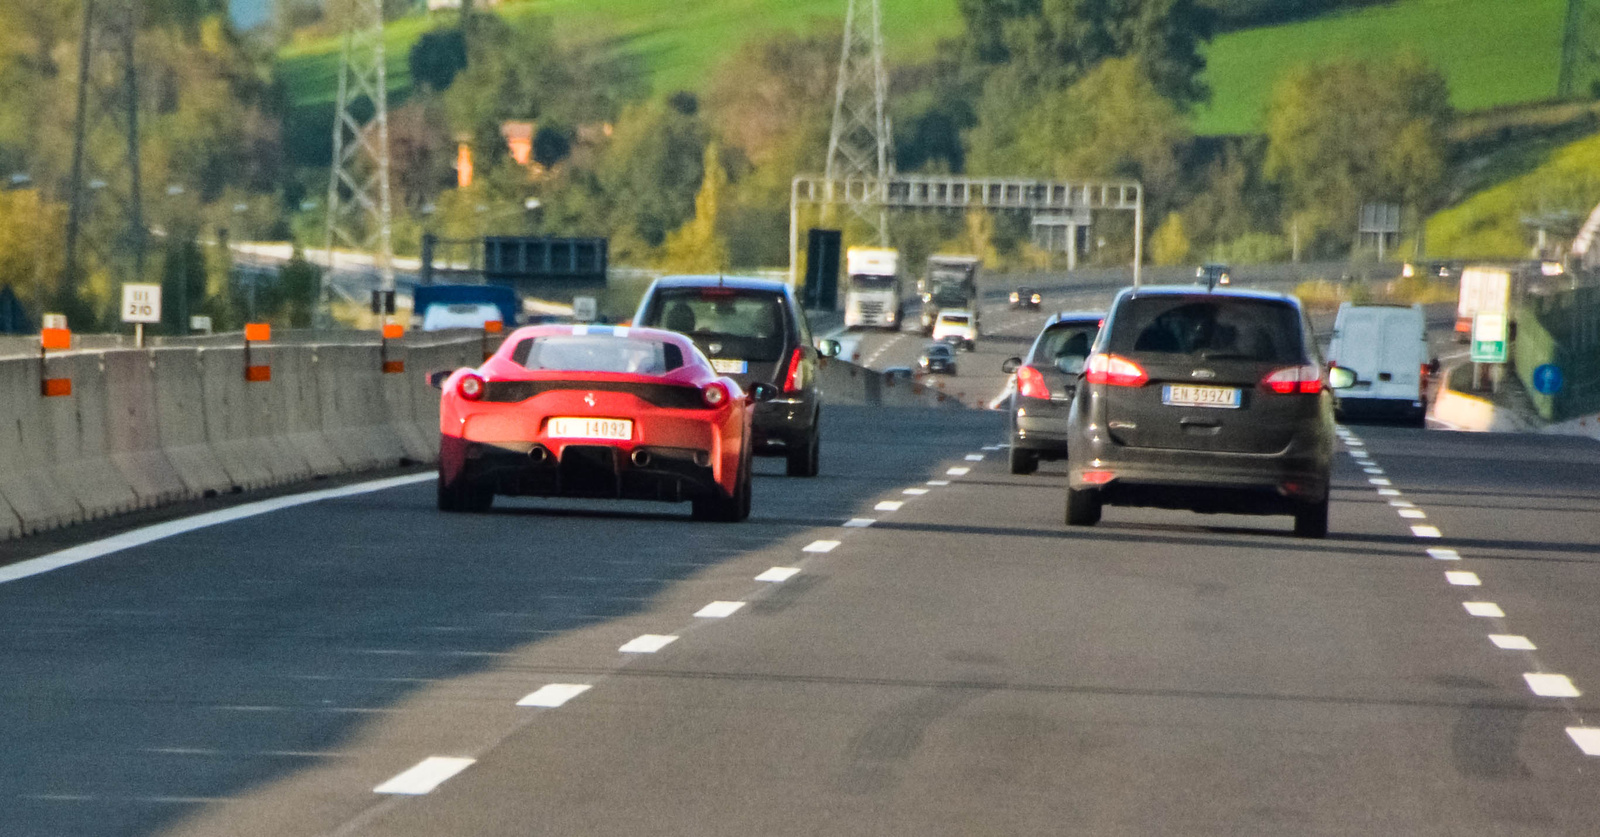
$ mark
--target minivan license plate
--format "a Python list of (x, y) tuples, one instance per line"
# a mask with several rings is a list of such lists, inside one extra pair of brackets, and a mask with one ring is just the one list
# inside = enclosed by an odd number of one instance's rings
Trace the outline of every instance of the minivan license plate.
[(631, 438), (632, 420), (584, 418), (574, 417), (556, 417), (549, 420), (548, 435), (553, 438), (574, 438), (616, 440), (625, 441)]
[(748, 366), (747, 361), (741, 360), (717, 359), (711, 360), (714, 371), (723, 374), (743, 374), (747, 372)]
[(1239, 388), (1183, 385), (1165, 385), (1163, 389), (1163, 403), (1172, 406), (1197, 407), (1232, 409), (1239, 408), (1242, 402)]

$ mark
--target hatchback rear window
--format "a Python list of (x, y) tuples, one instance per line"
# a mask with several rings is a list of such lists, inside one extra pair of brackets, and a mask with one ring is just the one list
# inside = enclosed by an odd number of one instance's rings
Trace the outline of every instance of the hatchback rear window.
[(1060, 359), (1070, 357), (1087, 358), (1099, 328), (1098, 322), (1069, 322), (1052, 325), (1041, 335), (1036, 345), (1033, 355), (1033, 362), (1052, 363)]
[(1175, 296), (1145, 296), (1125, 300), (1112, 323), (1108, 349), (1116, 354), (1147, 355), (1178, 355), (1202, 359), (1239, 360), (1279, 363), (1298, 363), (1305, 355), (1299, 316), (1294, 307), (1274, 300), (1209, 296), (1201, 297)]
[(971, 321), (968, 315), (957, 315), (945, 314), (940, 317), (941, 322), (948, 324), (959, 325), (966, 325)]
[(648, 313), (649, 321), (639, 325), (660, 328), (686, 334), (703, 346), (713, 342), (722, 344), (717, 356), (763, 362), (773, 362), (781, 359), (786, 343), (785, 313), (781, 297), (775, 293), (722, 288), (669, 288), (660, 290)]
[(513, 351), (512, 359), (531, 370), (540, 371), (584, 371), (659, 375), (684, 366), (683, 352), (677, 345), (660, 341), (599, 335), (558, 335), (523, 340)]

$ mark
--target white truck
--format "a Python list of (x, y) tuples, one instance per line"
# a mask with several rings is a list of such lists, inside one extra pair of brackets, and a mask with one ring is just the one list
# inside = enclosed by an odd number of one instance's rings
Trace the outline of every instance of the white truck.
[(1455, 329), (1457, 342), (1464, 343), (1470, 341), (1475, 317), (1481, 313), (1508, 313), (1512, 279), (1511, 271), (1503, 268), (1482, 266), (1469, 266), (1462, 271), (1459, 287), (1458, 308)]
[(847, 271), (844, 320), (846, 328), (874, 327), (896, 330), (900, 327), (903, 317), (902, 278), (900, 268), (900, 254), (896, 249), (853, 247), (847, 250), (846, 259)]

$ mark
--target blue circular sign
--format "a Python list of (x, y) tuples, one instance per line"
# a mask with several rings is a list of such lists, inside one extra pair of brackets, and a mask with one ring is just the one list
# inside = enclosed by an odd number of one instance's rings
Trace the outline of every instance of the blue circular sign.
[(1564, 382), (1564, 378), (1561, 368), (1552, 364), (1543, 364), (1535, 368), (1533, 375), (1533, 384), (1536, 391), (1541, 394), (1548, 395), (1553, 395), (1561, 390)]

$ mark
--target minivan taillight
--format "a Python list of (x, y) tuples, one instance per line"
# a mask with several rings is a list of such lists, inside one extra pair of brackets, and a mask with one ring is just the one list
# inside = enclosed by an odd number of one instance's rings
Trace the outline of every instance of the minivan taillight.
[(1033, 398), (1050, 399), (1050, 392), (1041, 372), (1032, 366), (1021, 366), (1016, 371), (1017, 390), (1021, 396)]
[(1093, 384), (1102, 384), (1114, 386), (1137, 387), (1144, 385), (1149, 379), (1148, 375), (1140, 365), (1130, 360), (1115, 355), (1102, 353), (1091, 356), (1086, 368), (1086, 382)]
[(803, 365), (803, 348), (797, 347), (792, 354), (786, 372), (784, 387), (784, 393), (796, 393), (801, 391), (802, 387)]
[(1321, 370), (1315, 363), (1275, 370), (1262, 379), (1261, 385), (1273, 392), (1281, 394), (1317, 394), (1321, 392), (1323, 384)]
[(479, 401), (484, 395), (486, 388), (486, 381), (478, 375), (469, 373), (461, 377), (458, 381), (457, 389), (460, 396), (467, 401)]

